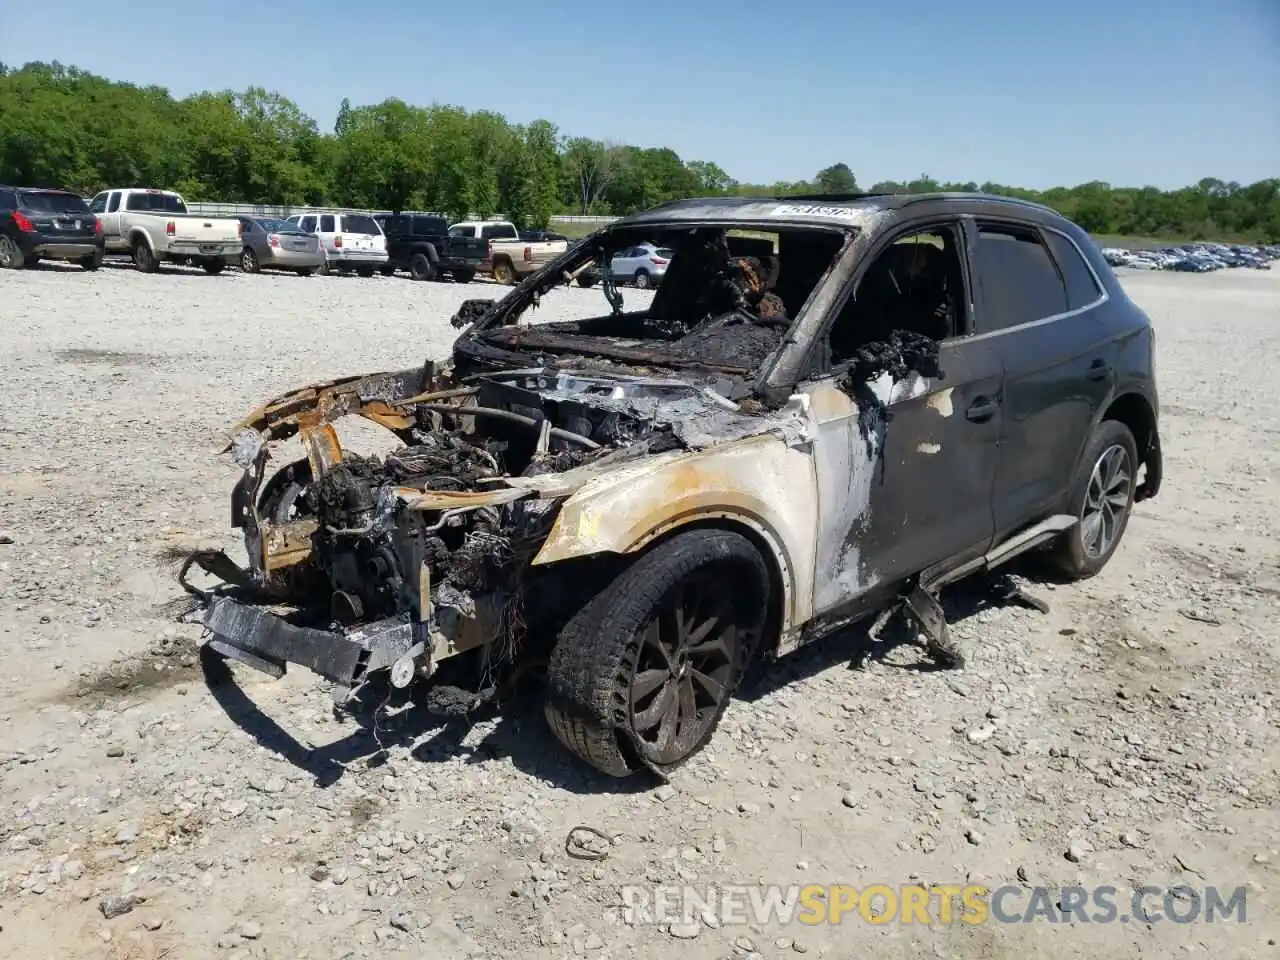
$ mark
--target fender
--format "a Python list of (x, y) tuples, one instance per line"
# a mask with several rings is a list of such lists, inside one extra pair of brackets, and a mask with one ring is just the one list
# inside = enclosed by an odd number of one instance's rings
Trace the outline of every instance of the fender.
[(764, 558), (776, 568), (783, 591), (781, 629), (784, 636), (811, 617), (817, 517), (816, 478), (808, 449), (790, 447), (778, 437), (764, 434), (690, 453), (675, 453), (613, 468), (588, 480), (564, 500), (549, 535), (532, 562), (535, 566), (603, 553), (633, 554), (682, 527), (710, 522), (746, 527), (771, 555)]

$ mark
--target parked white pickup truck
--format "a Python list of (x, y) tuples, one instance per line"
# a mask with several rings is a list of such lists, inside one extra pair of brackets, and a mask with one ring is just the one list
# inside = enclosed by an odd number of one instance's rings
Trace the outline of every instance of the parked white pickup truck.
[(155, 273), (163, 262), (196, 264), (211, 274), (219, 273), (227, 266), (238, 262), (242, 247), (242, 223), (235, 217), (213, 217), (190, 214), (182, 197), (175, 192), (155, 189), (117, 188), (97, 193), (90, 202), (90, 209), (102, 222), (106, 253), (129, 254), (139, 271)]
[(508, 221), (463, 221), (452, 225), (449, 230), (450, 237), (480, 238), (488, 242), (487, 266), (480, 271), (490, 273), (499, 284), (508, 285), (535, 271), (567, 250), (567, 240), (523, 239), (514, 224)]

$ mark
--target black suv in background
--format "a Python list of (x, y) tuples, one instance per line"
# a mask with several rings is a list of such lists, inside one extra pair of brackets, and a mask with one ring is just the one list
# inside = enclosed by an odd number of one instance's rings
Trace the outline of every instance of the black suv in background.
[(75, 262), (86, 270), (98, 270), (103, 260), (105, 243), (101, 223), (90, 210), (84, 199), (72, 193), (59, 190), (0, 185), (0, 268), (15, 269), (34, 266), (42, 259), (57, 259)]
[(456, 282), (468, 283), (487, 262), (488, 246), (485, 240), (450, 235), (447, 221), (442, 217), (423, 214), (397, 214), (379, 218), (385, 235), (388, 264), (383, 269), (384, 274), (391, 275), (398, 269), (406, 269), (413, 279), (423, 281), (435, 279), (443, 272), (448, 272)]

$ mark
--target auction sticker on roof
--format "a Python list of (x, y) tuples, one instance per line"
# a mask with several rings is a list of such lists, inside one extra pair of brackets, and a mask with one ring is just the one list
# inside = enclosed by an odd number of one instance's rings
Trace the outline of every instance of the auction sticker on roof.
[(862, 218), (863, 212), (856, 208), (847, 206), (796, 204), (782, 204), (773, 208), (772, 216), (803, 216), (836, 218), (853, 220)]

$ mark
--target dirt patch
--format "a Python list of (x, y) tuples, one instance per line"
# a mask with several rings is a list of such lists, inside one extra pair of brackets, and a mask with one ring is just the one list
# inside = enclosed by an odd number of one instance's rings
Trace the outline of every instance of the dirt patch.
[(181, 637), (174, 637), (172, 641), (159, 641), (145, 654), (116, 660), (99, 670), (82, 675), (70, 690), (56, 699), (62, 702), (100, 705), (167, 689), (182, 683), (198, 680), (202, 675), (197, 654)]

